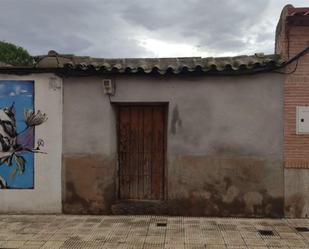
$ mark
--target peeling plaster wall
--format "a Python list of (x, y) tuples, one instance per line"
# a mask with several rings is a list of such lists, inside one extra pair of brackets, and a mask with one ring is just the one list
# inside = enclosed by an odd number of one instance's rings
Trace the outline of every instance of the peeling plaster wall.
[[(26, 76), (0, 75), (0, 80), (29, 80), (34, 81), (34, 95), (35, 93), (34, 103), (35, 111), (40, 110), (48, 115), (48, 120), (40, 126), (35, 127), (35, 143), (41, 137), (44, 141), (44, 146), (42, 149), (48, 154), (34, 154), (34, 189), (0, 189), (0, 212), (7, 213), (61, 213), (61, 164), (62, 142), (62, 79), (58, 78), (51, 74), (35, 74)], [(59, 87), (60, 88), (52, 89), (49, 84), (50, 77), (54, 77)]]
[[(283, 217), (283, 179), (282, 156), (283, 129), (282, 120), (283, 114), (282, 75), (264, 74), (262, 75), (226, 77), (184, 76), (116, 76), (116, 95), (110, 99), (115, 102), (168, 102), (167, 166), (167, 204), (169, 213), (177, 215), (240, 216), (256, 216)], [(64, 79), (64, 88), (64, 161), (66, 176), (64, 194), (65, 211), (71, 213), (110, 213), (110, 207), (116, 200), (116, 174), (117, 170), (116, 157), (116, 123), (114, 107), (109, 103), (109, 99), (104, 96), (100, 78), (94, 77)], [(96, 186), (89, 189), (92, 184)]]

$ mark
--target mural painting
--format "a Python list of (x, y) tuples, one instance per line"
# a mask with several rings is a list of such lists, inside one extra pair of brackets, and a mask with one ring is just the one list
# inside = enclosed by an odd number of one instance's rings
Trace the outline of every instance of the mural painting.
[(35, 127), (42, 124), (47, 120), (47, 116), (39, 110), (35, 113), (34, 108), (34, 81), (0, 81), (0, 189), (34, 189), (34, 153), (46, 153), (40, 149), (44, 146), (44, 142), (41, 138), (34, 142)]

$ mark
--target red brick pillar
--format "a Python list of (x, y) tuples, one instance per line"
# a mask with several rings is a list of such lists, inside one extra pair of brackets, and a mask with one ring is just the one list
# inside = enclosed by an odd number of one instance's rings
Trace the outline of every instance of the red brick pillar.
[[(284, 96), (284, 164), (286, 168), (309, 168), (309, 134), (296, 134), (296, 106), (309, 106), (309, 54), (307, 54), (298, 60), (298, 64), (295, 62), (285, 68), (285, 73), (291, 72), (295, 70), (295, 72), (285, 75)], [(276, 53), (281, 54), (286, 60), (290, 59), (309, 46), (309, 8), (295, 8), (288, 4), (283, 10), (280, 20), (277, 27), (276, 38)]]
[[(284, 69), (285, 76), (284, 83), (284, 174), (285, 184), (284, 188), (285, 198), (285, 215), (288, 217), (309, 217), (309, 134), (297, 134), (297, 107), (309, 107), (309, 52), (297, 60)], [(295, 8), (288, 4), (283, 10), (276, 31), (276, 42), (275, 47), (276, 53), (281, 54), (287, 60), (289, 60), (309, 46), (309, 8)]]

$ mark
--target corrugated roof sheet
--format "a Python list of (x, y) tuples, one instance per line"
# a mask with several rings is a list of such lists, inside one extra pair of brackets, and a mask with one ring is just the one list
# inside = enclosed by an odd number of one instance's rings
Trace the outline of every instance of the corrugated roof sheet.
[(251, 56), (219, 57), (215, 58), (211, 57), (207, 58), (197, 57), (171, 58), (128, 58), (110, 59), (86, 57), (82, 56), (66, 55), (57, 54), (55, 51), (51, 51), (45, 56), (40, 56), (36, 57), (36, 69), (62, 69), (70, 71), (96, 72), (119, 73), (151, 73), (155, 72), (162, 74), (169, 72), (176, 74), (183, 72), (218, 72), (249, 71), (254, 69), (273, 68), (282, 65), (283, 61), (279, 55), (272, 55), (256, 54)]

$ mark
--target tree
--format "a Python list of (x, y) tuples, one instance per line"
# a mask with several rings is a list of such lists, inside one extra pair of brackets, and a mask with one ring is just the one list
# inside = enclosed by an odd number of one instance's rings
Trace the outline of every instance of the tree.
[(11, 65), (18, 66), (29, 66), (33, 65), (34, 61), (32, 56), (23, 48), (10, 43), (4, 41), (0, 41), (0, 62)]

